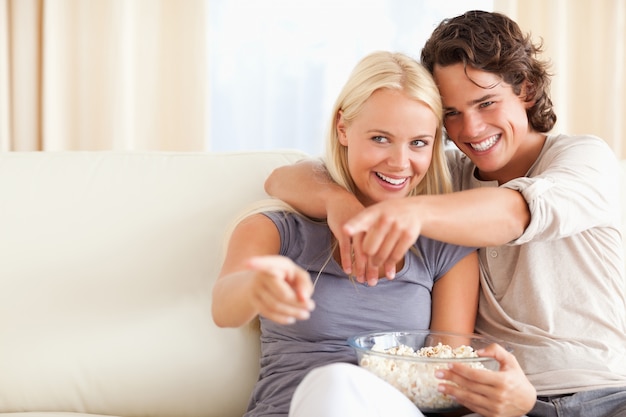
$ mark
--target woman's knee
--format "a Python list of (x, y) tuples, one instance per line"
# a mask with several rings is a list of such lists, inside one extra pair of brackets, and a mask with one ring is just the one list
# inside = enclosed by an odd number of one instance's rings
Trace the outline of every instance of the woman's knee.
[(294, 417), (316, 417), (323, 416), (328, 417), (352, 415), (358, 415), (364, 417), (376, 417), (392, 415), (396, 416), (417, 417), (423, 416), (411, 401), (400, 392), (387, 383), (370, 372), (356, 365), (345, 363), (334, 363), (317, 368), (309, 372), (299, 385), (293, 395), (289, 416)]

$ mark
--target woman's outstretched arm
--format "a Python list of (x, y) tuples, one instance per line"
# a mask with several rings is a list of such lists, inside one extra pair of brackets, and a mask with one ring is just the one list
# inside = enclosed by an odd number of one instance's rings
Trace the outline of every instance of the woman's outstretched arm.
[(310, 311), (315, 307), (312, 299), (313, 285), (308, 272), (294, 263), (288, 257), (279, 256), (280, 238), (277, 228), (269, 218), (261, 214), (257, 214), (244, 219), (235, 229), (230, 239), (225, 259), (219, 276), (213, 288), (212, 296), (212, 314), (214, 322), (221, 327), (238, 327), (248, 323), (259, 315), (283, 324), (291, 323), (297, 320), (308, 319)]

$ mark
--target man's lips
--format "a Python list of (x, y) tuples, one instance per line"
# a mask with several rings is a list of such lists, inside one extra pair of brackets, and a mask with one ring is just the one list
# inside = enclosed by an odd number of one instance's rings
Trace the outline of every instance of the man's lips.
[(492, 148), (499, 140), (501, 136), (499, 133), (479, 142), (469, 143), (468, 144), (472, 149), (476, 151), (483, 152), (488, 150)]

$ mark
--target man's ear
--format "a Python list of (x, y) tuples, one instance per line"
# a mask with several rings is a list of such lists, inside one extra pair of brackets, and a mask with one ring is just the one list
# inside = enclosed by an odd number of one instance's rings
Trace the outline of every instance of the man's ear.
[(337, 115), (336, 120), (336, 127), (338, 139), (340, 143), (344, 146), (348, 146), (347, 136), (346, 132), (347, 128), (343, 117), (343, 112), (340, 110)]
[(521, 90), (519, 96), (524, 102), (525, 108), (528, 109), (532, 108), (536, 102), (534, 85), (527, 80), (525, 80), (521, 86)]

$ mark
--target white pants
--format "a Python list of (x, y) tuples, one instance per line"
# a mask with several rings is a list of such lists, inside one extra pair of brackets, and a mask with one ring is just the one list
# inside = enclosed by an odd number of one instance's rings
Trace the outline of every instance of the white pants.
[(391, 385), (364, 369), (355, 365), (344, 363), (336, 363), (317, 368), (310, 372), (302, 381), (297, 388), (292, 398), (289, 414), (290, 417), (353, 417), (424, 417), (418, 408), (405, 396)]

